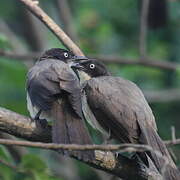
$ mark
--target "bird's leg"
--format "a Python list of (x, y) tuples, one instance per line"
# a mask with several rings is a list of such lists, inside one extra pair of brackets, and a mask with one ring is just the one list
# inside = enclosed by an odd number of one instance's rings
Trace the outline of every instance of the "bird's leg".
[(40, 109), (36, 115), (33, 120), (34, 120), (36, 124), (41, 126), (42, 128), (46, 128), (48, 124), (47, 120), (45, 119), (40, 119), (40, 117), (42, 110)]
[(37, 122), (39, 119), (40, 113), (41, 115), (41, 110), (39, 110), (37, 114), (36, 114), (34, 118), (31, 117), (31, 122)]

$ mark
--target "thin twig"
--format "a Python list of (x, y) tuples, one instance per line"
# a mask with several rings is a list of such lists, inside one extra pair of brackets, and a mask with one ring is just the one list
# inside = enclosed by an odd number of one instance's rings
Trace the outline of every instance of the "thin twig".
[(165, 70), (173, 70), (171, 71), (177, 70), (180, 66), (180, 64), (172, 63), (168, 61), (163, 60), (159, 60), (150, 58), (147, 57), (142, 60), (142, 58), (136, 59), (125, 58), (116, 56), (103, 56), (99, 55), (95, 56), (92, 55), (88, 57), (90, 57), (95, 58), (104, 62), (111, 63), (115, 63), (123, 65), (137, 65), (149, 67), (157, 68)]
[(24, 61), (29, 60), (34, 60), (39, 58), (37, 57), (39, 57), (41, 53), (37, 53), (33, 52), (26, 54), (22, 54), (14, 52), (11, 52), (5, 51), (1, 49), (0, 50), (0, 56), (3, 57), (11, 59), (15, 59)]
[(33, 14), (47, 26), (54, 34), (64, 45), (66, 47), (72, 51), (75, 55), (83, 56), (84, 55), (82, 51), (80, 49), (65, 33), (48, 15), (39, 7), (37, 2), (36, 1), (28, 0), (18, 0), (21, 2), (30, 10), (32, 14)]
[(146, 58), (147, 50), (147, 26), (148, 14), (149, 4), (149, 0), (142, 0), (141, 16), (140, 19), (140, 31), (139, 42), (140, 56), (143, 60), (145, 56)]
[(169, 140), (164, 141), (164, 143), (167, 145), (165, 146), (169, 146), (180, 145), (180, 139), (176, 139), (175, 141)]
[(2, 164), (13, 169), (17, 170), (17, 167), (11, 164), (10, 164), (7, 162), (1, 159), (0, 160), (0, 164)]
[[(112, 55), (107, 56), (97, 55), (86, 55), (91, 58), (95, 58), (100, 60), (106, 63), (115, 63), (123, 65), (137, 65), (149, 67), (162, 69), (163, 70), (170, 70), (174, 71), (178, 69), (180, 66), (180, 64), (174, 63), (168, 61), (162, 60), (157, 60), (146, 58), (145, 61), (143, 61), (139, 59), (132, 59), (124, 58)], [(25, 60), (38, 59), (38, 58), (41, 54), (40, 52), (34, 53), (23, 54), (19, 54), (12, 52), (8, 52), (1, 49), (0, 50), (0, 55), (1, 57), (5, 57), (7, 58), (20, 60), (24, 61)]]
[(171, 165), (167, 157), (162, 155), (159, 151), (155, 150), (151, 147), (149, 145), (137, 144), (131, 144), (125, 143), (127, 144), (111, 145), (86, 145), (68, 144), (64, 144), (46, 143), (34, 142), (24, 141), (10, 140), (4, 139), (0, 139), (0, 144), (7, 145), (13, 145), (29, 147), (38, 148), (48, 149), (55, 150), (63, 149), (64, 150), (71, 150), (69, 151), (76, 150), (84, 151), (87, 150), (92, 150), (111, 151), (115, 151), (119, 153), (130, 152), (128, 153), (135, 152), (139, 152), (150, 151), (158, 156), (158, 157), (163, 159), (165, 163), (161, 170), (163, 175), (166, 170), (167, 165)]
[(157, 103), (155, 102), (162, 103), (172, 102), (176, 102), (180, 101), (180, 89), (176, 88), (178, 89), (174, 88), (176, 89), (166, 89), (158, 90), (148, 91), (150, 90), (143, 91), (143, 95), (144, 94), (146, 98), (149, 103)]
[[(5, 146), (11, 156), (15, 162), (15, 163), (19, 163), (21, 160), (23, 156), (23, 155), (27, 154), (27, 150), (24, 146), (24, 149), (23, 147), (13, 146)], [(15, 140), (15, 137), (10, 135), (9, 134), (0, 132), (0, 138), (3, 139), (8, 139)]]
[(23, 173), (24, 171), (17, 167), (18, 166), (13, 165), (8, 162), (7, 162), (4, 160), (0, 159), (0, 164), (2, 164), (16, 171), (17, 172), (19, 172)]
[[(150, 146), (141, 144), (132, 144), (128, 143), (116, 145), (111, 144), (105, 145), (87, 145), (69, 144), (62, 144), (48, 143), (34, 142), (24, 141), (14, 140), (0, 139), (0, 144), (7, 145), (11, 145), (24, 146), (38, 148), (49, 149), (58, 150), (56, 149), (71, 150), (78, 150), (82, 151), (89, 150), (98, 150), (109, 151), (113, 151), (124, 152), (125, 149), (125, 152), (132, 152), (137, 151), (141, 152), (146, 151), (154, 151)], [(165, 141), (166, 144), (170, 146), (171, 145), (175, 145), (180, 144), (180, 139), (177, 139), (176, 142), (170, 141)]]

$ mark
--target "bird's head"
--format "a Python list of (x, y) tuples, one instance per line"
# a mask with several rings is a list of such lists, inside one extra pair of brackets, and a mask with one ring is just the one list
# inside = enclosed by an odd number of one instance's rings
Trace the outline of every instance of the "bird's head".
[(47, 59), (54, 59), (62, 61), (69, 64), (70, 66), (71, 64), (71, 62), (75, 60), (82, 60), (87, 59), (86, 57), (82, 56), (77, 56), (75, 55), (70, 51), (64, 49), (58, 48), (53, 48), (51, 49), (50, 49), (44, 52), (39, 59), (39, 61), (41, 61)]
[(79, 71), (83, 71), (84, 72), (89, 76), (92, 78), (94, 77), (105, 76), (109, 76), (110, 74), (104, 64), (99, 61), (100, 60), (91, 59), (87, 59), (85, 60), (80, 60), (74, 61), (74, 62), (71, 67), (78, 69)]

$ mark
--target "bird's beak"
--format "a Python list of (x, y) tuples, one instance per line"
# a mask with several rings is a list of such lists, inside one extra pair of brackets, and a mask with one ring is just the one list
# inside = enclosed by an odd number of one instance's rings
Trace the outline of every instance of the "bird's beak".
[(72, 57), (72, 60), (76, 61), (83, 60), (88, 60), (88, 58), (84, 56), (76, 56), (76, 55)]
[(86, 62), (89, 60), (87, 57), (83, 56), (73, 56), (72, 58), (68, 63), (70, 67), (75, 69), (82, 70), (83, 70), (83, 65), (82, 67), (81, 63)]
[(69, 64), (70, 66), (70, 67), (75, 69), (82, 70), (83, 69), (83, 65), (82, 67), (81, 64), (78, 62), (73, 61)]

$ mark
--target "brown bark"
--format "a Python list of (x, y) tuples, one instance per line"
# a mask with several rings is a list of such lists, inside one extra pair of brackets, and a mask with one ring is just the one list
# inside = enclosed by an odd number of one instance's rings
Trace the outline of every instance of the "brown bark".
[[(91, 149), (100, 149), (95, 151), (96, 157), (94, 161), (90, 162), (84, 162), (91, 166), (122, 178), (129, 180), (136, 176), (140, 179), (144, 180), (151, 176), (149, 169), (138, 163), (134, 160), (124, 157), (119, 154), (117, 156), (112, 153), (108, 151), (98, 151), (101, 150), (116, 150), (120, 148), (124, 149), (126, 151), (133, 151), (140, 147), (139, 151), (143, 150), (147, 148), (146, 146), (139, 147), (138, 145), (130, 145), (131, 146), (129, 149), (129, 145), (121, 145), (117, 146), (113, 145), (108, 146), (88, 145), (65, 145), (48, 143), (51, 142), (51, 129), (49, 126), (45, 129), (43, 129), (39, 126), (33, 122), (32, 122), (30, 118), (24, 116), (11, 111), (4, 108), (0, 108), (0, 130), (16, 136), (22, 138), (32, 141), (37, 141), (40, 143), (33, 143), (26, 141), (15, 141), (3, 139), (0, 139), (0, 144), (9, 145), (17, 145), (24, 146), (39, 147), (47, 149), (57, 149), (61, 148), (74, 150), (78, 148), (78, 150)], [(44, 144), (43, 142), (49, 142)]]

